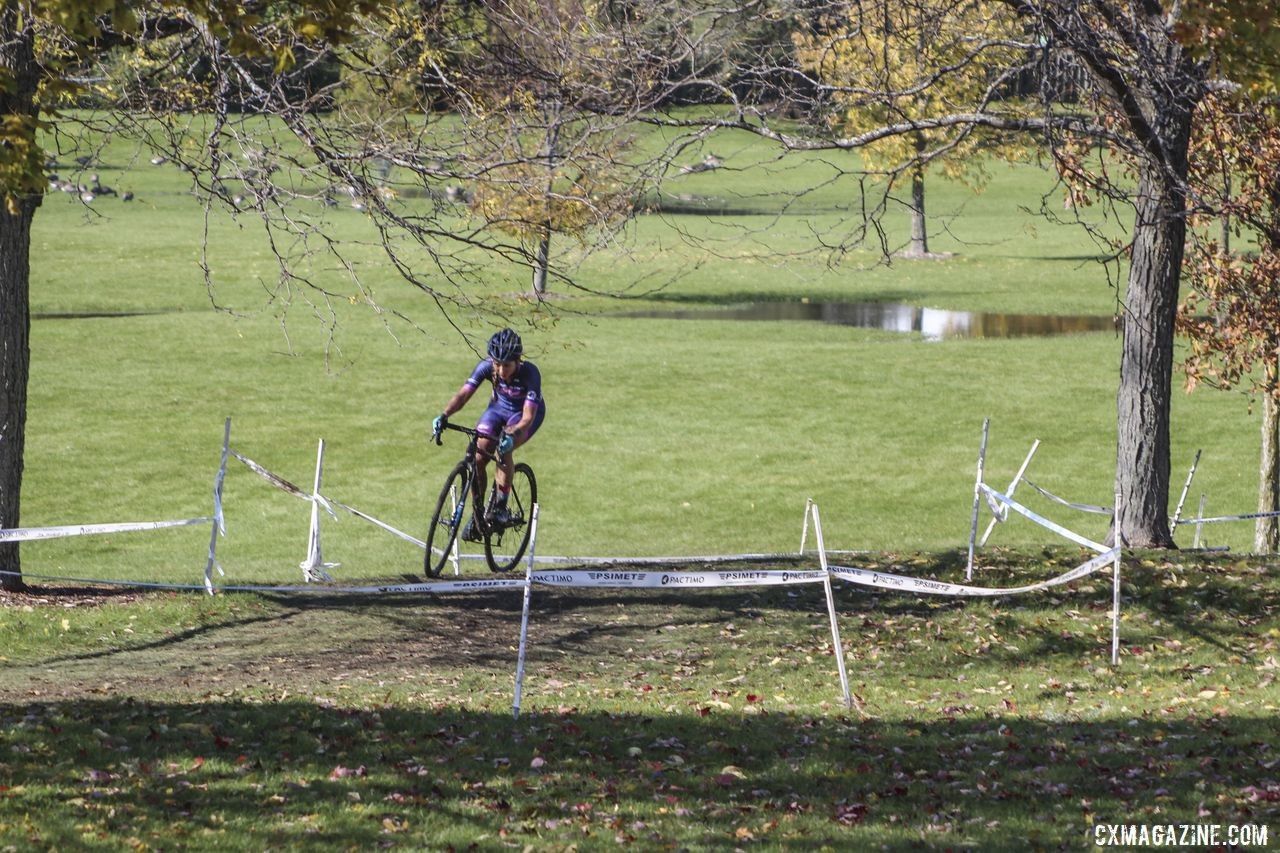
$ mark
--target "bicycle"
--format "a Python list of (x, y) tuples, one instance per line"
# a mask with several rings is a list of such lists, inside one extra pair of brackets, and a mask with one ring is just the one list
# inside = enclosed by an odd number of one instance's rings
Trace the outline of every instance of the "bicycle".
[[(493, 572), (505, 572), (514, 567), (525, 553), (531, 533), (532, 509), (537, 500), (537, 487), (532, 469), (526, 463), (517, 463), (513, 468), (512, 489), (506, 502), (510, 521), (500, 524), (492, 520), (488, 511), (496, 505), (497, 495), (496, 471), (487, 504), (482, 505), (481, 496), (472, 492), (478, 474), (477, 459), (482, 456), (499, 463), (498, 456), (478, 448), (479, 431), (447, 423), (446, 428), (469, 435), (469, 441), (464, 457), (453, 469), (446, 479), (434, 509), (425, 542), (424, 572), (428, 578), (439, 577), (452, 552), (460, 533), (469, 497), (473, 504), (473, 522), (482, 532), (487, 564)], [(442, 445), (442, 438), (437, 434), (435, 443)]]

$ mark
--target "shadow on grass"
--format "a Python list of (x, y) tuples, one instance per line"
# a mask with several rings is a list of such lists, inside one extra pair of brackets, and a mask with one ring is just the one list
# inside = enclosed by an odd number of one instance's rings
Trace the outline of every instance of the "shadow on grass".
[(846, 216), (857, 212), (852, 205), (824, 203), (810, 201), (791, 194), (763, 193), (756, 195), (739, 195), (731, 197), (681, 192), (647, 196), (638, 205), (641, 214), (739, 217), (758, 216), (778, 217)]
[(9, 663), (14, 670), (25, 668), (44, 668), (72, 662), (85, 663), (101, 660), (119, 659), (124, 654), (143, 654), (165, 650), (178, 650), (187, 644), (203, 637), (229, 631), (243, 630), (254, 625), (278, 623), (289, 618), (288, 612), (268, 615), (227, 620), (174, 631), (154, 640), (135, 643), (127, 646), (55, 655), (30, 663)]
[[(220, 651), (202, 660), (230, 665), (249, 660), (292, 632), (310, 632), (341, 648), (339, 656), (363, 667), (385, 645), (411, 650), (417, 662), (430, 666), (454, 664), (461, 650), (473, 666), (508, 671), (521, 624), (522, 591), (514, 588), (441, 596), (402, 594), (374, 596), (334, 592), (244, 594), (267, 606), (231, 613), (153, 639), (5, 664), (11, 673), (73, 663), (104, 663), (128, 669), (142, 659), (161, 667), (185, 660), (187, 645), (212, 645)], [(531, 661), (551, 651), (581, 655), (607, 654), (632, 646), (636, 639), (696, 626), (767, 623), (816, 648), (831, 639), (822, 584), (775, 587), (700, 589), (590, 589), (535, 586), (531, 601)], [(1110, 635), (1111, 573), (1107, 569), (1070, 585), (1028, 595), (969, 598), (904, 594), (835, 580), (832, 587), (846, 647), (857, 647), (852, 638), (873, 639), (884, 618), (919, 622), (968, 616), (1015, 635), (1013, 642), (988, 644), (983, 653), (1015, 663), (1028, 659), (1075, 659), (1097, 650), (1097, 634)], [(1230, 654), (1243, 654), (1280, 612), (1280, 585), (1264, 580), (1265, 568), (1204, 565), (1194, 586), (1172, 581), (1165, 565), (1125, 565), (1122, 644), (1138, 648), (1169, 631)], [(1046, 549), (1028, 571), (1026, 554), (990, 552), (970, 583), (987, 587), (1010, 587), (1047, 579), (1078, 564), (1082, 554), (1072, 549)], [(953, 550), (922, 555), (842, 555), (839, 564), (963, 584), (967, 552)], [(680, 570), (741, 570), (745, 568), (816, 568), (815, 559), (681, 566)], [(1083, 613), (1081, 625), (1072, 625), (1063, 613)], [(772, 640), (759, 639), (762, 654)], [(298, 649), (284, 648), (281, 654), (298, 655)]]
[[(1080, 264), (1102, 264), (1112, 261), (1111, 255), (1085, 254), (1078, 255), (1040, 255), (1030, 256), (1035, 260), (1051, 262), (1064, 262)], [(1014, 259), (1025, 259), (1029, 256), (1007, 254), (1000, 254), (992, 257), (998, 257)]]
[(961, 849), (1078, 849), (1089, 844), (1094, 823), (1274, 823), (1280, 791), (1273, 750), (1280, 737), (1276, 716), (1162, 720), (1046, 721), (994, 716), (900, 723), (768, 712), (667, 715), (588, 713), (552, 708), (530, 711), (514, 722), (509, 714), (454, 707), (339, 707), (311, 701), (176, 703), (98, 699), (51, 704), (0, 704), (0, 728), (6, 748), (0, 771), (0, 842), (26, 849), (80, 849), (89, 841), (138, 839), (136, 847), (248, 849), (459, 849), (533, 845), (537, 849), (634, 841), (643, 849), (730, 849), (753, 840), (792, 850), (867, 844)]
[(181, 313), (176, 309), (164, 311), (151, 310), (143, 311), (79, 312), (39, 312), (31, 314), (31, 321), (57, 320), (108, 319), (121, 318), (130, 318), (144, 316), (155, 316), (164, 314)]

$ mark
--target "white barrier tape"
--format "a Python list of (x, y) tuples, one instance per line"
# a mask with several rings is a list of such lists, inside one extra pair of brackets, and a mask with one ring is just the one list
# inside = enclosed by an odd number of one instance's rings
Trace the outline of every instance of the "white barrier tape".
[[(315, 586), (218, 585), (212, 586), (212, 592), (259, 592), (266, 593), (297, 592), (331, 594), (360, 593), (407, 593), (416, 592), (439, 593), (467, 592), (475, 590), (521, 588), (525, 583), (523, 579), (503, 578), (499, 579), (480, 579), (468, 581), (424, 582), (384, 585), (356, 586)], [(49, 580), (107, 586), (120, 586), (165, 589), (206, 591), (206, 584), (183, 584), (154, 582), (110, 580), (69, 576), (55, 576), (35, 574), (27, 572), (19, 573), (0, 570), (0, 575), (11, 574), (31, 580)]]
[(275, 474), (253, 460), (234, 450), (229, 450), (230, 454), (276, 487), (307, 501), (311, 501), (311, 495), (289, 481)]
[[(1040, 439), (1035, 439), (1028, 453), (1006, 491), (1009, 496), (1013, 496), (1018, 486), (1022, 481), (1025, 473), (1040, 444)], [(997, 509), (993, 507), (994, 518), (990, 521), (984, 534), (977, 543), (977, 547), (984, 547), (997, 524), (1006, 522), (1008, 517), (1008, 508), (1004, 507)]]
[(198, 518), (166, 521), (55, 526), (51, 527), (0, 529), (0, 542), (44, 540), (75, 536), (165, 529), (213, 522), (213, 517)]
[[(712, 565), (724, 563), (763, 561), (784, 562), (801, 560), (806, 555), (817, 555), (818, 551), (811, 549), (800, 555), (794, 552), (773, 554), (761, 553), (748, 553), (732, 555), (672, 556), (637, 557), (582, 557), (547, 555), (537, 555), (534, 560), (536, 566), (567, 566), (566, 571), (578, 566), (630, 566), (703, 564)], [(863, 549), (827, 550), (828, 555), (862, 556), (873, 552)], [(465, 554), (459, 554), (459, 560), (487, 560), (484, 554)], [(425, 547), (425, 543), (402, 534), (420, 547)], [(440, 550), (433, 547), (433, 553), (440, 554)]]
[(775, 585), (821, 582), (825, 574), (819, 570), (765, 570), (686, 572), (583, 570), (543, 570), (533, 573), (533, 582), (545, 585), (571, 587), (620, 588), (729, 587)]
[[(533, 582), (549, 586), (611, 588), (735, 587), (816, 583), (823, 581), (822, 570), (769, 570), (734, 572), (625, 572), (566, 570), (533, 572)], [(1035, 584), (1012, 588), (987, 588), (947, 583), (850, 567), (830, 566), (831, 573), (840, 579), (860, 584), (901, 591), (958, 596), (1002, 596), (1036, 591), (1070, 582), (1097, 571), (1114, 560), (1117, 551), (1113, 549), (1057, 577)], [(515, 589), (524, 587), (525, 580), (516, 578), (420, 582), (382, 585), (329, 587), (314, 586), (219, 585), (214, 591), (264, 592), (268, 593), (295, 592), (340, 594), (355, 593), (454, 593), (490, 589)], [(107, 585), (172, 589), (205, 589), (204, 585), (120, 581), (23, 573), (25, 578)]]
[(222, 501), (222, 482), (220, 481), (215, 485), (214, 496), (214, 515), (212, 520), (216, 528), (224, 537), (226, 534), (225, 519)]
[(1189, 470), (1188, 476), (1185, 482), (1178, 501), (1170, 526), (1170, 530), (1171, 534), (1176, 533), (1176, 528), (1181, 522), (1181, 513), (1202, 453), (1202, 449), (1198, 449)]
[(337, 519), (336, 507), (365, 520), (421, 548), (425, 548), (425, 543), (421, 540), (350, 506), (320, 494), (312, 494), (307, 492), (252, 460), (234, 451), (230, 453), (252, 470), (279, 488), (304, 500), (317, 503), (327, 511), (333, 518)]
[[(584, 565), (593, 564), (619, 564), (638, 565), (672, 563), (704, 563), (731, 562), (751, 560), (770, 560), (794, 558), (794, 554), (743, 553), (745, 554), (704, 556), (669, 556), (620, 559), (616, 557), (592, 557), (540, 556), (535, 559), (537, 564), (555, 564), (560, 563)], [(377, 526), (420, 548), (426, 548), (425, 542), (415, 537), (350, 506), (322, 495), (313, 495), (236, 451), (230, 450), (231, 454), (256, 473), (277, 487), (303, 500), (310, 501), (317, 500), (336, 518), (334, 507), (344, 510)], [(866, 552), (855, 550), (827, 552), (838, 554), (860, 554)], [(462, 555), (465, 559), (474, 555)]]
[(225, 572), (216, 557), (216, 546), (219, 535), (226, 536), (226, 529), (223, 502), (223, 491), (230, 448), (231, 418), (227, 417), (224, 422), (224, 437), (219, 465), (214, 484), (214, 518), (211, 527), (210, 538), (204, 575), (204, 587), (209, 594), (213, 594), (213, 585), (212, 576), (215, 568), (220, 576), (224, 576)]
[(994, 517), (995, 521), (1002, 523), (1007, 520), (1008, 512), (1008, 507), (1002, 505), (994, 499), (990, 493), (984, 493), (988, 505)]
[[(816, 550), (811, 549), (800, 554), (795, 552), (783, 553), (748, 553), (727, 555), (678, 556), (624, 557), (597, 557), (537, 556), (535, 562), (539, 564), (604, 565), (652, 565), (698, 563), (712, 564), (730, 562), (767, 561), (796, 561), (802, 558), (803, 554), (818, 554)], [(859, 555), (871, 553), (865, 550), (828, 550), (826, 554), (836, 554)]]
[[(425, 550), (426, 544), (421, 540), (354, 508), (340, 502), (329, 499), (325, 506), (329, 503), (357, 517), (367, 521)], [(327, 500), (321, 496), (317, 496), (323, 502)]]
[(289, 481), (269, 470), (260, 464), (234, 450), (229, 450), (230, 454), (240, 461), (253, 471), (276, 487), (309, 503), (316, 502), (328, 512), (330, 516), (336, 519), (337, 515), (327, 499), (322, 496), (309, 493)]
[(1041, 516), (1009, 497), (993, 489), (985, 484), (981, 484), (981, 488), (1010, 508), (1038, 524), (1078, 544), (1100, 553), (1108, 550), (1106, 546), (1088, 539), (1060, 525)]
[[(818, 570), (794, 571), (765, 570), (757, 572), (664, 573), (660, 572), (597, 572), (591, 571), (533, 572), (533, 582), (549, 586), (615, 588), (732, 587), (822, 582), (824, 573)], [(337, 594), (360, 593), (428, 593), (432, 594), (468, 592), (491, 589), (522, 589), (526, 581), (522, 578), (490, 578), (471, 580), (438, 581), (360, 586), (316, 586), (218, 585), (212, 589), (223, 592), (262, 592), (266, 593), (299, 592)], [(24, 574), (25, 578), (96, 584), (172, 589), (206, 589), (205, 585), (155, 583), (58, 576)]]
[(1267, 512), (1263, 513), (1253, 513), (1233, 516), (1211, 517), (1184, 519), (1177, 523), (1181, 525), (1213, 523), (1244, 520), (1261, 518), (1280, 517), (1280, 512)]
[(1107, 507), (1070, 502), (1051, 493), (1029, 480), (1024, 481), (1042, 495), (1047, 498), (1053, 501), (1070, 508), (1085, 512), (1110, 516), (1114, 512), (1111, 508)]
[(443, 593), (465, 592), (488, 589), (522, 589), (525, 583), (524, 578), (493, 578), (489, 579), (438, 581), (369, 587), (311, 588), (316, 591), (341, 592), (364, 592), (393, 593), (410, 592)]
[(831, 573), (840, 579), (863, 585), (900, 591), (940, 595), (994, 597), (1033, 592), (1070, 582), (1093, 573), (1113, 562), (1117, 552), (1112, 549), (1061, 575), (1045, 581), (1029, 585), (1011, 588), (990, 588), (948, 583), (870, 570), (836, 566), (830, 566)]

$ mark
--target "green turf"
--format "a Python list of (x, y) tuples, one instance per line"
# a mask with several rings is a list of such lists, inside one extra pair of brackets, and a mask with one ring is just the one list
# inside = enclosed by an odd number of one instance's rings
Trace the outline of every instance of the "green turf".
[[(525, 286), (518, 270), (501, 267), (469, 292), (519, 326), (544, 374), (550, 416), (524, 455), (539, 473), (543, 508), (539, 552), (580, 555), (704, 554), (788, 550), (796, 546), (805, 499), (819, 501), (833, 547), (948, 548), (966, 543), (981, 424), (991, 417), (988, 480), (1005, 487), (1035, 439), (1043, 441), (1028, 477), (1068, 500), (1110, 504), (1119, 341), (1114, 334), (927, 342), (915, 337), (804, 322), (740, 322), (619, 318), (639, 308), (707, 308), (756, 300), (902, 300), (925, 306), (1010, 312), (1112, 314), (1117, 297), (1080, 228), (1051, 225), (1033, 213), (1053, 183), (1039, 167), (993, 165), (993, 183), (980, 196), (941, 180), (930, 182), (936, 251), (956, 253), (949, 260), (879, 263), (876, 253), (858, 249), (837, 266), (812, 248), (812, 231), (836, 228), (853, 179), (831, 182), (830, 153), (773, 163), (759, 141), (727, 140), (715, 145), (727, 168), (673, 179), (669, 190), (770, 208), (770, 216), (643, 215), (620, 250), (588, 256), (575, 273), (590, 290), (650, 294), (621, 302), (582, 293), (537, 307), (508, 296)], [(310, 487), (318, 439), (327, 441), (325, 492), (415, 536), (460, 445), (426, 446), (425, 428), (476, 359), (428, 296), (397, 282), (373, 246), (350, 247), (364, 287), (414, 324), (339, 297), (357, 291), (323, 254), (302, 260), (302, 269), (339, 294), (324, 300), (305, 287), (279, 288), (277, 266), (251, 213), (209, 219), (211, 288), (199, 266), (205, 220), (184, 172), (147, 163), (146, 152), (117, 141), (95, 167), (106, 185), (135, 190), (135, 201), (101, 197), (88, 208), (71, 194), (51, 193), (36, 218), (32, 259), (33, 358), (23, 521), (29, 525), (207, 516), (225, 417), (233, 418), (233, 447), (301, 486)], [(1257, 417), (1242, 395), (1200, 392), (1173, 400), (1173, 501), (1197, 449), (1205, 450), (1185, 516), (1206, 493), (1210, 514), (1250, 511), (1254, 502)], [(305, 547), (309, 508), (233, 463), (227, 485), (223, 563), (234, 580), (293, 578)], [(196, 580), (204, 569), (207, 529), (34, 543), (23, 550), (27, 570), (115, 578)], [(325, 554), (353, 578), (415, 570), (414, 547), (354, 518), (325, 519)], [(1045, 502), (1023, 487), (1028, 504), (1089, 536), (1102, 536), (1102, 521)], [(335, 233), (353, 241), (370, 236), (363, 214), (315, 207)], [(1031, 544), (1055, 537), (1017, 519), (995, 531), (992, 543)], [(1249, 547), (1249, 523), (1206, 528), (1208, 544)], [(480, 342), (490, 330), (481, 314), (458, 308), (452, 318)]]

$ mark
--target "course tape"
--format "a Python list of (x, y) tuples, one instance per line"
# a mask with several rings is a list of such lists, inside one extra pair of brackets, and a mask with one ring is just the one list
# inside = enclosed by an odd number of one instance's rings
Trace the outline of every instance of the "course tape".
[[(648, 565), (741, 562), (766, 560), (777, 561), (783, 560), (798, 561), (806, 555), (817, 555), (817, 550), (809, 549), (801, 553), (794, 552), (782, 553), (746, 553), (725, 555), (624, 557), (581, 557), (536, 555), (534, 564), (609, 565)], [(866, 550), (828, 550), (827, 554), (867, 554)]]
[(209, 587), (204, 584), (185, 584), (75, 577), (11, 572), (0, 570), (0, 575), (14, 575), (27, 579), (50, 580), (105, 586), (115, 586), (220, 592), (254, 592), (273, 593), (286, 592), (332, 594), (355, 593), (404, 593), (412, 592), (445, 593), (474, 591), (478, 589), (509, 588), (522, 588), (525, 582), (521, 578), (511, 578), (421, 582), (359, 586), (327, 586), (315, 584), (304, 586), (252, 585), (216, 585)]
[(1038, 514), (1011, 498), (993, 489), (985, 484), (980, 484), (983, 490), (1009, 508), (1048, 529), (1078, 544), (1100, 553), (1108, 550), (1106, 546), (1088, 539)]
[[(541, 585), (563, 587), (624, 588), (744, 587), (820, 583), (826, 574), (821, 570), (764, 570), (688, 572), (565, 570), (543, 570), (532, 573), (532, 581)], [(1037, 591), (1070, 582), (1093, 573), (1114, 561), (1118, 550), (1112, 549), (1057, 577), (1030, 585), (1010, 588), (975, 587), (849, 567), (830, 566), (832, 576), (854, 583), (898, 591), (957, 596), (1003, 596)], [(399, 583), (358, 586), (328, 586), (313, 584), (305, 586), (219, 585), (213, 590), (224, 592), (291, 592), (331, 594), (378, 593), (386, 594), (403, 593), (449, 594), (481, 590), (522, 588), (526, 582), (520, 578), (489, 578), (485, 579)], [(202, 585), (155, 583), (27, 574), (23, 577), (32, 579), (57, 580), (92, 584), (174, 589), (206, 589)]]
[(318, 502), (331, 516), (336, 518), (336, 514), (325, 498), (321, 496), (315, 496), (284, 478), (276, 474), (255, 461), (234, 450), (229, 450), (230, 455), (234, 457), (271, 484), (284, 491), (308, 502)]
[[(532, 582), (548, 586), (613, 588), (730, 587), (760, 586), (821, 582), (825, 574), (820, 570), (785, 571), (779, 570), (696, 572), (634, 572), (575, 570), (539, 571), (532, 574)], [(329, 594), (368, 593), (415, 593), (444, 594), (493, 589), (515, 589), (525, 587), (524, 578), (511, 578), (415, 582), (356, 586), (331, 586), (312, 584), (304, 586), (218, 585), (212, 591), (265, 592), (269, 593), (294, 592)], [(110, 585), (181, 589), (207, 589), (202, 585), (154, 583), (26, 574), (25, 578)]]
[(419, 539), (371, 516), (359, 510), (332, 499), (328, 499), (329, 503), (388, 532), (425, 550), (426, 543)]
[(984, 496), (993, 515), (996, 522), (1003, 523), (1007, 521), (1008, 513), (1008, 507), (997, 502), (989, 492), (984, 492)]
[(215, 520), (211, 517), (164, 521), (71, 525), (36, 528), (22, 528), (0, 529), (0, 542), (42, 540), (85, 535), (166, 529), (199, 524), (207, 524)]
[(1038, 591), (1073, 581), (1093, 573), (1114, 562), (1118, 549), (1112, 549), (1057, 577), (1030, 585), (1010, 588), (990, 588), (948, 583), (913, 577), (833, 565), (829, 568), (834, 576), (853, 583), (880, 588), (908, 592), (954, 596), (994, 597)]
[(1023, 480), (1029, 485), (1043, 496), (1064, 506), (1081, 511), (1090, 513), (1106, 515), (1110, 516), (1113, 512), (1112, 508), (1094, 505), (1070, 502), (1051, 493), (1029, 480)]
[(824, 575), (821, 570), (761, 570), (680, 572), (601, 570), (542, 570), (533, 573), (532, 578), (535, 583), (553, 586), (611, 588), (728, 587), (777, 585), (822, 582)]
[(310, 502), (318, 502), (333, 518), (337, 518), (334, 507), (339, 508), (357, 517), (367, 521), (421, 548), (427, 547), (423, 541), (355, 508), (322, 495), (313, 495), (254, 461), (233, 450), (229, 452), (253, 471), (278, 488), (303, 500)]
[[(1177, 519), (1177, 526), (1237, 521), (1273, 517), (1280, 517), (1280, 512), (1264, 512), (1225, 516), (1182, 519)], [(1071, 508), (1087, 512), (1106, 515), (1111, 515), (1113, 511), (1110, 507), (1096, 506), (1069, 502), (1045, 490), (1029, 480), (1024, 481), (1042, 495), (1051, 500)]]
[[(623, 563), (630, 565), (734, 562), (752, 560), (797, 558), (803, 555), (770, 553), (744, 553), (731, 555), (639, 557), (635, 558), (597, 557), (537, 556), (534, 564), (602, 565)], [(353, 507), (322, 495), (313, 495), (255, 461), (231, 449), (230, 454), (271, 484), (284, 491), (308, 502), (316, 500), (336, 519), (335, 508), (343, 510), (375, 525), (420, 548), (425, 548), (425, 542)], [(859, 550), (828, 551), (829, 554), (861, 554), (867, 552)], [(461, 554), (460, 559), (484, 559), (480, 556)], [(817, 553), (811, 550), (805, 553)]]
[(1280, 512), (1264, 512), (1229, 516), (1183, 519), (1179, 521), (1179, 525), (1182, 526), (1193, 524), (1199, 524), (1234, 521), (1263, 518), (1280, 517)]

